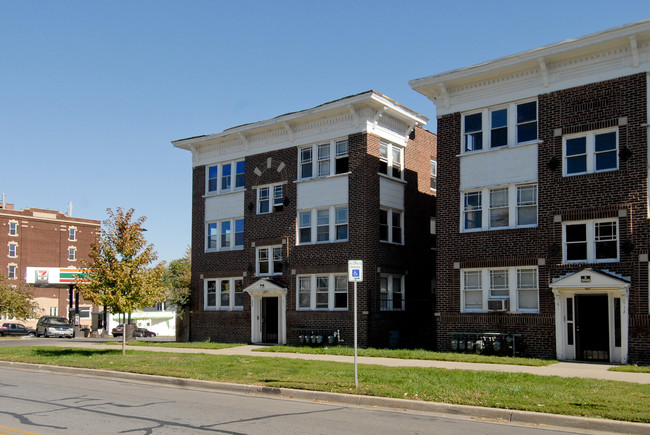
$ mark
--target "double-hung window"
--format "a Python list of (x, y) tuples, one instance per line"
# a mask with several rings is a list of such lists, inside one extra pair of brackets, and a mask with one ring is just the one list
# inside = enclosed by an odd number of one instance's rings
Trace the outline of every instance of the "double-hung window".
[(431, 158), (430, 163), (430, 188), (433, 192), (437, 190), (437, 160)]
[(257, 256), (257, 269), (256, 271), (258, 276), (275, 275), (282, 275), (283, 263), (282, 245), (278, 246), (270, 246), (257, 248), (256, 254)]
[[(308, 179), (318, 177), (325, 177), (337, 174), (347, 173), (349, 168), (349, 162), (348, 139), (341, 140), (332, 140), (328, 142), (301, 147), (298, 151), (299, 163), (299, 179)], [(316, 162), (316, 167), (313, 166)]]
[(17, 265), (13, 264), (9, 264), (11, 265), (8, 265), (8, 279), (16, 279), (17, 277)]
[(284, 184), (276, 184), (265, 186), (257, 187), (257, 214), (264, 214), (282, 211), (284, 204)]
[(403, 170), (404, 151), (403, 147), (381, 139), (380, 144), (380, 159), (379, 157), (380, 168), (379, 172), (386, 175), (396, 178), (401, 179)]
[(71, 241), (76, 241), (76, 237), (77, 229), (73, 227), (70, 227), (68, 231), (68, 236), (69, 236), (68, 240)]
[(462, 138), (462, 153), (499, 148), (510, 145), (515, 145), (537, 140), (537, 101), (532, 101), (517, 103), (510, 103), (506, 105), (490, 108), (485, 108), (478, 112), (463, 115)]
[(598, 219), (600, 220), (568, 222), (563, 222), (563, 258), (565, 263), (577, 263), (584, 262), (588, 263), (609, 262), (618, 261), (619, 257), (618, 228), (618, 219)]
[(245, 180), (245, 160), (240, 160), (236, 161), (222, 163), (208, 166), (207, 171), (206, 189), (208, 194), (221, 193), (225, 193), (243, 189)]
[(538, 272), (536, 267), (510, 267), (506, 268), (461, 269), (461, 312), (470, 312), (503, 311), (522, 312), (538, 312), (539, 306)]
[(404, 212), (399, 210), (385, 208), (387, 209), (382, 208), (379, 212), (379, 223), (380, 241), (398, 244), (403, 244), (404, 232), (403, 222), (404, 218)]
[(404, 275), (398, 275), (382, 274), (380, 277), (380, 311), (401, 311), (405, 309), (404, 286)]
[(598, 172), (610, 171), (618, 169), (618, 133), (617, 129), (607, 129), (567, 136), (563, 138), (564, 175), (567, 176)]
[(71, 261), (76, 261), (76, 251), (77, 251), (76, 247), (69, 247), (68, 250), (68, 260)]
[(236, 219), (230, 219), (213, 222), (208, 222), (206, 226), (206, 251), (228, 250), (233, 249), (242, 248), (244, 244), (244, 218), (238, 218)]
[(468, 191), (462, 193), (462, 214), (461, 231), (467, 231), (522, 227), (533, 226), (537, 225), (537, 183), (491, 187)]
[(327, 310), (331, 311), (348, 309), (348, 282), (347, 275), (337, 274), (320, 274), (316, 275), (299, 275), (297, 278), (297, 310)]
[(231, 311), (243, 309), (243, 278), (221, 278), (219, 279), (207, 279), (204, 283), (204, 310), (229, 310)]
[(8, 248), (8, 257), (14, 258), (17, 257), (17, 251), (18, 245), (15, 243), (9, 243)]
[(347, 206), (332, 206), (327, 208), (306, 210), (298, 212), (298, 243), (302, 244), (348, 241), (348, 210)]
[(9, 224), (9, 235), (12, 236), (17, 236), (18, 234), (18, 222), (12, 221), (10, 221)]

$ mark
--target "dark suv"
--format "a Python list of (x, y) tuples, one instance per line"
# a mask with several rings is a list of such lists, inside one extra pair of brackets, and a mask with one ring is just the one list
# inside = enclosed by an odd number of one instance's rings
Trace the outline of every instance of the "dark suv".
[(66, 317), (44, 316), (39, 319), (36, 326), (36, 336), (53, 337), (62, 337), (73, 338), (74, 334), (74, 329)]

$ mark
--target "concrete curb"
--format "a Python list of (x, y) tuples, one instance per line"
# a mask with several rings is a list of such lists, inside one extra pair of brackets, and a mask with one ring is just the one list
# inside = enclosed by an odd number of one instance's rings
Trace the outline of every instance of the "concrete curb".
[(366, 407), (376, 407), (435, 413), (527, 425), (556, 427), (614, 433), (637, 434), (649, 434), (650, 428), (648, 424), (569, 416), (533, 412), (419, 401), (314, 391), (217, 382), (114, 371), (0, 361), (0, 366), (20, 369), (59, 373), (148, 382), (154, 382), (160, 384), (213, 390), (270, 397), (343, 404)]

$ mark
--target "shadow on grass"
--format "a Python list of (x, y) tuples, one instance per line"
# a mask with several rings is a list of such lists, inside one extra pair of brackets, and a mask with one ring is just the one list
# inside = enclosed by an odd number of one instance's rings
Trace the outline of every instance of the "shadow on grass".
[(104, 355), (114, 355), (121, 354), (121, 350), (103, 350), (95, 349), (97, 350), (74, 349), (48, 349), (46, 350), (35, 350), (35, 355), (47, 357), (77, 356), (82, 356), (86, 357)]

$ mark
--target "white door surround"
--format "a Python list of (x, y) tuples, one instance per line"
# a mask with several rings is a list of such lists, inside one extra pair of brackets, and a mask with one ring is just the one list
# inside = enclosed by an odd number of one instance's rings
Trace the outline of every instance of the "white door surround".
[(556, 280), (550, 285), (555, 297), (556, 349), (558, 360), (573, 360), (580, 359), (576, 347), (576, 331), (575, 326), (576, 320), (574, 310), (576, 296), (589, 295), (607, 295), (607, 317), (599, 320), (608, 324), (609, 344), (609, 361), (613, 363), (626, 364), (628, 355), (628, 338), (629, 316), (628, 310), (630, 279), (604, 271), (587, 268), (578, 272), (567, 275)]
[(260, 279), (243, 290), (249, 294), (251, 298), (251, 343), (263, 343), (263, 331), (262, 333), (263, 317), (262, 298), (270, 297), (274, 297), (278, 298), (278, 313), (277, 317), (278, 325), (278, 344), (286, 344), (286, 317), (287, 295), (287, 288), (269, 279)]

